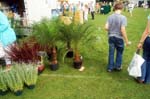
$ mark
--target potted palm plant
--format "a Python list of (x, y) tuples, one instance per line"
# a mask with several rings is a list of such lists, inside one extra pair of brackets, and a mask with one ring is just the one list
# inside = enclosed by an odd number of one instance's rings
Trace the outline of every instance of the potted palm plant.
[(82, 65), (83, 59), (82, 61), (82, 57), (79, 50), (80, 50), (79, 47), (79, 46), (90, 39), (90, 34), (93, 33), (94, 33), (94, 29), (91, 23), (82, 23), (84, 24), (76, 23), (72, 23), (73, 25), (72, 31), (73, 33), (72, 32), (73, 39), (72, 37), (72, 42), (74, 46), (74, 57), (73, 62), (74, 60), (73, 64), (74, 68), (79, 69), (83, 70), (81, 69), (83, 69)]
[(48, 57), (51, 57), (51, 60), (49, 64), (50, 64), (50, 69), (53, 70), (57, 70), (58, 68), (57, 53), (57, 48), (56, 44), (57, 46), (58, 36), (58, 31), (59, 33), (58, 28), (58, 23), (59, 25), (58, 20), (59, 19), (50, 19), (52, 20), (46, 19), (41, 20), (39, 23), (35, 23), (33, 26), (33, 34), (38, 42), (42, 45), (46, 46), (50, 46), (51, 48), (51, 56)]
[(73, 37), (72, 35), (73, 33), (73, 26), (72, 22), (66, 23), (60, 20), (59, 26), (58, 30), (59, 28), (59, 36), (61, 41), (66, 43), (66, 57), (71, 58), (73, 57), (73, 50), (71, 45)]
[(6, 82), (5, 73), (3, 69), (1, 67), (0, 70), (0, 95), (5, 95), (7, 92), (7, 88), (8, 90)]

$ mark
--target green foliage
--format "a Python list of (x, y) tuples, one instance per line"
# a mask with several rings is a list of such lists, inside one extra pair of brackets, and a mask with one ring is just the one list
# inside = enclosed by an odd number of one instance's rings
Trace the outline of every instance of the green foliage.
[(71, 44), (72, 40), (74, 37), (73, 38), (74, 31), (73, 30), (74, 24), (73, 23), (69, 24), (65, 24), (64, 22), (60, 22), (58, 29), (59, 29), (59, 40), (67, 44), (67, 43), (70, 45), (67, 45), (68, 50), (70, 47), (71, 49)]
[(23, 72), (24, 72), (22, 66), (22, 64), (20, 63), (14, 63), (13, 67), (12, 67), (16, 72), (17, 70), (18, 74), (20, 77), (23, 83), (24, 83), (25, 79), (25, 76)]
[(2, 91), (6, 91), (7, 89), (6, 79), (5, 75), (5, 71), (1, 68), (0, 69), (0, 90)]
[(37, 81), (38, 73), (37, 66), (36, 68), (35, 64), (30, 64), (32, 63), (28, 64), (24, 64), (26, 63), (22, 64), (22, 67), (24, 75), (24, 80), (25, 84), (30, 85), (35, 85)]
[(88, 43), (89, 40), (91, 42), (93, 39), (93, 35), (92, 37), (91, 33), (95, 33), (96, 31), (94, 30), (96, 30), (93, 25), (95, 25), (90, 23), (91, 22), (85, 22), (87, 23), (79, 24), (74, 24), (72, 31), (74, 32), (72, 34), (73, 38), (72, 39), (75, 49), (79, 49), (77, 48), (79, 44), (83, 44), (84, 45)]
[[(86, 58), (84, 58), (84, 62), (85, 70), (86, 71), (80, 72), (72, 68), (72, 64), (61, 64), (60, 63), (61, 67), (59, 70), (55, 72), (49, 71), (49, 69), (45, 69), (45, 71), (39, 76), (37, 86), (33, 91), (27, 90), (25, 88), (25, 93), (22, 97), (17, 97), (11, 94), (8, 94), (2, 97), (0, 97), (2, 99), (34, 99), (150, 99), (150, 86), (149, 84), (145, 85), (138, 84), (134, 81), (132, 77), (129, 77), (127, 70), (127, 68), (132, 58), (143, 31), (144, 31), (147, 22), (147, 15), (149, 14), (150, 10), (148, 8), (146, 12), (143, 8), (135, 8), (133, 12), (133, 17), (130, 17), (130, 15), (128, 11), (122, 13), (126, 16), (127, 16), (128, 21), (127, 32), (129, 40), (132, 42), (131, 46), (127, 47), (125, 47), (123, 59), (123, 70), (120, 72), (116, 72), (110, 73), (106, 72), (106, 70), (108, 61), (108, 40), (107, 33), (103, 28), (105, 24), (108, 15), (101, 15), (97, 14), (95, 17), (95, 20), (90, 20), (90, 17), (88, 22), (92, 22), (95, 26), (96, 24), (96, 28), (101, 27), (100, 31), (95, 34), (93, 33), (91, 34), (96, 36), (95, 41), (93, 43), (89, 41), (88, 44), (87, 44), (80, 49)], [(64, 60), (68, 62), (69, 62), (69, 58), (68, 60)]]
[(73, 22), (69, 24), (66, 24), (62, 22), (63, 23), (60, 23), (58, 28), (59, 30), (59, 34), (60, 40), (66, 42), (66, 43), (68, 42), (78, 44), (78, 43), (82, 43), (86, 44), (85, 42), (89, 41), (92, 38), (90, 34), (93, 33), (97, 32), (95, 31), (96, 29), (94, 28), (94, 24), (90, 23), (91, 22), (86, 22), (82, 24)]
[(6, 74), (6, 78), (7, 84), (11, 91), (16, 92), (22, 90), (23, 90), (23, 81), (20, 75), (19, 74), (21, 73), (18, 73), (22, 71), (19, 71), (18, 67), (17, 69), (18, 66), (13, 65), (17, 68), (11, 68), (11, 70), (7, 71)]
[(57, 34), (58, 36), (58, 28), (57, 30), (58, 23), (58, 19), (50, 19), (52, 20), (46, 19), (41, 20), (40, 22), (33, 24), (33, 36), (35, 36), (35, 37), (40, 44), (45, 45), (55, 46), (56, 42), (58, 38)]

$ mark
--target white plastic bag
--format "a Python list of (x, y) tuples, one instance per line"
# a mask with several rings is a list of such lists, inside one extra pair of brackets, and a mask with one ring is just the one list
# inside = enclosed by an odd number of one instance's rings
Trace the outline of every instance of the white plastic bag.
[(135, 77), (141, 77), (141, 67), (145, 60), (141, 57), (143, 56), (138, 55), (140, 54), (134, 53), (134, 55), (130, 63), (128, 68), (127, 69), (128, 72), (130, 76)]
[(5, 55), (5, 54), (2, 44), (0, 42), (0, 58), (4, 57)]

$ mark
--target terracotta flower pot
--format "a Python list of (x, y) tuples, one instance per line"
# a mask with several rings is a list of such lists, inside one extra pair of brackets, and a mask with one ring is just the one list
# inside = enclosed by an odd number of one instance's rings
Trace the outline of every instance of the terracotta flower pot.
[(44, 65), (39, 65), (38, 68), (38, 75), (42, 73), (44, 71), (45, 67)]

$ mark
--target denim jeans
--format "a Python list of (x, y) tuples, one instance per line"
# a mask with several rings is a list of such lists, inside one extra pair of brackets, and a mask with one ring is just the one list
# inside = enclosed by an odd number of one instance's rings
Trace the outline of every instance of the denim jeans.
[(150, 83), (150, 37), (147, 37), (144, 43), (143, 48), (143, 57), (145, 60), (145, 61), (142, 66), (141, 69), (142, 73), (142, 77), (141, 75), (140, 80), (144, 81), (146, 83)]
[[(121, 68), (122, 61), (122, 57), (124, 48), (124, 43), (123, 39), (122, 39), (115, 37), (109, 37), (109, 42), (108, 40), (109, 44), (109, 49), (108, 64), (108, 68), (106, 69), (111, 69), (111, 70), (115, 68)], [(116, 60), (115, 57), (115, 50), (116, 52)]]

